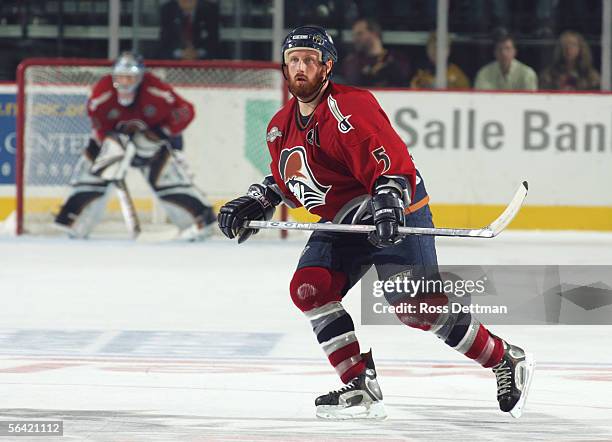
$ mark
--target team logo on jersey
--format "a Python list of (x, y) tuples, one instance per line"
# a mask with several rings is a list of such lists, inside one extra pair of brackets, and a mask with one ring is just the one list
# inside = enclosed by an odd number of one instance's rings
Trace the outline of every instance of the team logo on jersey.
[(269, 142), (273, 142), (276, 138), (280, 138), (282, 136), (282, 132), (276, 127), (272, 127), (270, 131), (268, 133), (266, 137), (266, 140)]
[(157, 112), (157, 110), (155, 106), (151, 105), (146, 105), (143, 110), (144, 115), (147, 117), (153, 117)]
[(324, 204), (326, 196), (331, 187), (320, 184), (315, 177), (308, 163), (305, 148), (302, 146), (297, 146), (290, 149), (283, 149), (280, 154), (279, 171), (282, 178), (288, 188), (307, 210), (311, 209)]
[(119, 121), (116, 125), (116, 130), (122, 133), (131, 134), (140, 131), (144, 131), (148, 129), (147, 125), (144, 121), (137, 119), (130, 119), (132, 120)]
[(353, 115), (344, 116), (340, 110), (338, 106), (337, 102), (330, 94), (327, 100), (329, 109), (334, 117), (338, 122), (338, 128), (341, 133), (345, 134), (354, 128), (349, 121), (349, 118)]
[(307, 134), (306, 138), (308, 143), (314, 146), (320, 147), (319, 136), (318, 127), (318, 123), (317, 123), (314, 128), (310, 129)]
[(117, 108), (113, 108), (108, 112), (107, 117), (107, 119), (112, 120), (119, 118), (120, 112)]

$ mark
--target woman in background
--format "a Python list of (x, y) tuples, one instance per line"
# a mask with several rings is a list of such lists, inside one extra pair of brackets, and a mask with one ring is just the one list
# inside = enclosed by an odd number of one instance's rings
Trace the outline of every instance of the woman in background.
[(580, 33), (573, 31), (565, 31), (560, 36), (555, 48), (553, 56), (553, 63), (542, 72), (540, 76), (540, 89), (557, 90), (595, 90), (600, 88), (600, 77), (599, 72), (592, 66), (592, 57), (590, 49), (584, 38)]

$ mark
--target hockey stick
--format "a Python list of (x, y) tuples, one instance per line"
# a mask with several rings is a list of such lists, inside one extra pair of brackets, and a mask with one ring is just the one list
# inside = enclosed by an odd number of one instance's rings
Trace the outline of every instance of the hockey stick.
[[(130, 140), (119, 140), (112, 141), (110, 140), (104, 142), (103, 149), (105, 146), (109, 154), (106, 162), (101, 161), (99, 177), (113, 184), (116, 190), (122, 214), (127, 228), (132, 238), (135, 239), (141, 232), (140, 224), (134, 204), (130, 194), (125, 180), (129, 166), (135, 155), (135, 144)], [(96, 166), (95, 162), (92, 168)]]
[[(476, 229), (456, 228), (433, 228), (411, 227), (399, 227), (399, 233), (403, 235), (423, 235), (459, 237), (491, 238), (496, 236), (507, 227), (518, 213), (527, 194), (528, 188), (528, 184), (525, 180), (519, 187), (511, 201), (499, 217), (485, 227)], [(306, 223), (275, 221), (247, 221), (244, 227), (262, 229), (298, 230), (307, 231), (324, 231), (342, 233), (368, 233), (376, 230), (374, 225), (363, 225), (320, 223)]]
[(113, 181), (118, 197), (121, 209), (125, 222), (127, 228), (133, 240), (141, 234), (141, 229), (139, 219), (132, 199), (124, 179), (119, 180)]

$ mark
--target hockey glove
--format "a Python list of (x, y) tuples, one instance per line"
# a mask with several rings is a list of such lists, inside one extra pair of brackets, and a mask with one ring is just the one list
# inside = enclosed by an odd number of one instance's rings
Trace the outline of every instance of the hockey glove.
[(166, 138), (162, 138), (158, 133), (152, 130), (147, 130), (143, 131), (137, 131), (131, 135), (131, 141), (134, 145), (135, 149), (135, 155), (131, 162), (131, 167), (142, 168), (150, 165), (153, 160), (158, 154), (162, 148), (166, 147), (167, 143)]
[(387, 186), (376, 189), (371, 201), (371, 207), (373, 218), (373, 222), (377, 230), (369, 234), (368, 238), (371, 243), (377, 247), (381, 248), (394, 245), (401, 241), (402, 236), (398, 234), (398, 227), (404, 225), (405, 218), (404, 211), (404, 202), (400, 194), (396, 189)]
[(249, 187), (247, 195), (235, 199), (222, 206), (219, 212), (218, 219), (219, 227), (225, 236), (231, 239), (238, 237), (239, 244), (245, 241), (252, 235), (257, 233), (258, 229), (244, 228), (245, 221), (258, 220), (270, 220), (274, 214), (275, 208), (281, 201), (281, 198), (271, 189), (260, 184), (254, 184)]

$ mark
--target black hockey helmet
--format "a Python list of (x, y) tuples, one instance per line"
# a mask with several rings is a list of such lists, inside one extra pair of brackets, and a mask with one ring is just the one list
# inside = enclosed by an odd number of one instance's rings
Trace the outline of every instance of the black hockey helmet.
[(282, 46), (282, 65), (286, 65), (286, 54), (292, 50), (307, 49), (314, 49), (320, 53), (320, 61), (325, 64), (329, 59), (336, 63), (338, 59), (338, 54), (332, 38), (326, 30), (319, 26), (309, 25), (307, 26), (301, 26), (294, 29), (287, 35)]

